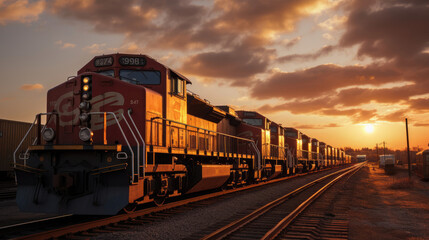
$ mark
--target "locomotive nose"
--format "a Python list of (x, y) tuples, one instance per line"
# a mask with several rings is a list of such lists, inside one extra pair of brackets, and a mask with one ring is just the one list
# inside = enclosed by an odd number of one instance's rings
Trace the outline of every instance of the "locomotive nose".
[(75, 175), (70, 173), (61, 173), (53, 175), (53, 187), (56, 192), (63, 193), (68, 192), (70, 188), (74, 185), (75, 181)]

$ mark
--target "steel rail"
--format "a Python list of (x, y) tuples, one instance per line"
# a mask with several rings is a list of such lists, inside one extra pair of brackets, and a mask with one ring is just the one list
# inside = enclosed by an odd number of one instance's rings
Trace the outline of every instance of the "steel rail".
[(279, 205), (283, 203), (288, 199), (293, 196), (316, 184), (317, 183), (322, 181), (332, 176), (343, 172), (350, 171), (350, 169), (356, 168), (356, 166), (353, 166), (346, 168), (327, 175), (313, 181), (292, 191), (281, 197), (257, 209), (248, 215), (229, 224), (215, 231), (210, 234), (203, 237), (202, 239), (208, 240), (215, 239), (222, 239), (229, 235), (258, 218), (270, 210)]
[(335, 183), (350, 173), (354, 174), (365, 164), (361, 164), (357, 166), (354, 166), (349, 170), (343, 173), (325, 185), (315, 193), (302, 203), (293, 211), (289, 215), (284, 218), (274, 227), (265, 234), (261, 239), (266, 240), (270, 240), (274, 239), (285, 229), (309, 206), (320, 196)]
[(14, 228), (20, 227), (24, 227), (24, 226), (37, 223), (41, 223), (46, 221), (55, 220), (72, 216), (72, 214), (66, 214), (68, 215), (63, 215), (46, 218), (35, 220), (34, 220), (27, 222), (19, 223), (11, 225), (4, 226), (0, 226), (0, 230), (3, 231), (8, 230)]
[(71, 225), (66, 227), (33, 234), (16, 238), (14, 239), (43, 239), (58, 238), (65, 235), (70, 234), (87, 231), (91, 229), (98, 228), (123, 221), (125, 221), (149, 214), (158, 212), (192, 203), (233, 193), (243, 191), (250, 189), (262, 187), (266, 185), (275, 183), (307, 175), (325, 171), (332, 169), (333, 168), (327, 169), (307, 173), (303, 174), (298, 174), (281, 178), (276, 179), (265, 182), (247, 186), (241, 188), (233, 189), (195, 197), (189, 199), (181, 200), (160, 206), (145, 209), (132, 213), (113, 216), (107, 218), (79, 224)]

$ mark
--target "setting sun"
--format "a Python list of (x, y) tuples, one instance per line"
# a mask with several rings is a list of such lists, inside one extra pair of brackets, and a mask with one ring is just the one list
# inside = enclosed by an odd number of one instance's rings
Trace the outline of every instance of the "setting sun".
[(372, 124), (365, 124), (364, 128), (366, 133), (373, 133), (374, 131), (374, 125)]

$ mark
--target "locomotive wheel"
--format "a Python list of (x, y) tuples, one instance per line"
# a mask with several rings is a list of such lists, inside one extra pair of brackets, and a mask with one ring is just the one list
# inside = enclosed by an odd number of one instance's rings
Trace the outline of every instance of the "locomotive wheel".
[(162, 206), (164, 203), (166, 199), (166, 197), (164, 196), (160, 197), (155, 197), (154, 199), (154, 203), (158, 206)]
[(129, 204), (125, 207), (123, 209), (124, 212), (127, 213), (132, 213), (136, 210), (137, 204), (135, 203), (131, 203)]

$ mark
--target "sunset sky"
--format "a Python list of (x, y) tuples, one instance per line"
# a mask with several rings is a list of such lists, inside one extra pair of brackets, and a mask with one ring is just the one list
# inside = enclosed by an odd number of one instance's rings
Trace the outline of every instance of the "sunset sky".
[(402, 149), (406, 147), (405, 118), (409, 118), (410, 146), (428, 147), (429, 137), (429, 0), (239, 0), (210, 0), (200, 1), (180, 0), (132, 0), (128, 1), (110, 0), (0, 0), (0, 82), (0, 118), (32, 122), (35, 114), (46, 111), (46, 92), (73, 75), (94, 56), (119, 52), (147, 54), (187, 76), (194, 83), (187, 88), (216, 105), (229, 105), (237, 109), (256, 110), (284, 126), (294, 127), (311, 136), (337, 147), (372, 147), (384, 141), (389, 148)]

